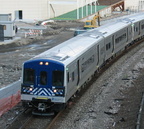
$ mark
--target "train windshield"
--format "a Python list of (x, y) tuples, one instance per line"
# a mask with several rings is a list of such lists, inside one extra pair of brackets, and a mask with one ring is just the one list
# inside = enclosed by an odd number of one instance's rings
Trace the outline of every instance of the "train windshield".
[(53, 71), (53, 76), (52, 85), (55, 86), (63, 86), (64, 78), (64, 72), (62, 71)]
[(24, 83), (30, 84), (34, 84), (34, 79), (35, 71), (32, 69), (24, 69)]

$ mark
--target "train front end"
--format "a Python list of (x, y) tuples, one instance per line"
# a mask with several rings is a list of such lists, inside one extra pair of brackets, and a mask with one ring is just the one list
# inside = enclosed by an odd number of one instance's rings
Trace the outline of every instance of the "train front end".
[(21, 99), (24, 106), (32, 107), (34, 109), (33, 114), (37, 114), (37, 115), (49, 112), (57, 112), (61, 110), (65, 107), (65, 95), (64, 76), (64, 65), (61, 63), (56, 61), (44, 59), (38, 59), (36, 60), (31, 60), (24, 63), (23, 66), (22, 80), (21, 89)]

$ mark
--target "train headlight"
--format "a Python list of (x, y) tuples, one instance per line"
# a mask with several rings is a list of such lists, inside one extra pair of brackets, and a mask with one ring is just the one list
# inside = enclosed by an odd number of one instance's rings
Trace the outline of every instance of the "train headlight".
[(34, 86), (32, 84), (29, 88), (29, 91), (33, 91)]
[(46, 61), (45, 65), (49, 65), (48, 61), (47, 63)]
[(43, 62), (38, 63), (41, 65), (43, 65)]
[(31, 94), (34, 88), (34, 86), (33, 85), (27, 86), (26, 86), (22, 84), (21, 91), (21, 93), (26, 94)]
[(54, 89), (53, 91), (54, 93), (63, 92), (63, 89)]
[(32, 91), (33, 89), (34, 88), (29, 88), (29, 91)]
[(39, 62), (39, 65), (49, 65), (49, 62)]
[(58, 91), (55, 89), (52, 91), (55, 93)]
[(54, 92), (55, 96), (63, 96), (64, 94), (64, 89), (63, 88), (57, 89), (58, 88), (54, 89), (53, 90), (53, 94)]

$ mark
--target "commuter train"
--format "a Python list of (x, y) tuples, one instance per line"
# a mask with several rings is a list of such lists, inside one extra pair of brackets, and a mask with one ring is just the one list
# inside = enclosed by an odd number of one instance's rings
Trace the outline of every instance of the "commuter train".
[(114, 58), (117, 54), (121, 52), (125, 49), (135, 41), (144, 38), (144, 13), (139, 13), (139, 14), (127, 16), (126, 18), (116, 20), (110, 23), (94, 29), (88, 31), (84, 33), (70, 39), (44, 52), (25, 62), (24, 61), (22, 72), (21, 97), (22, 103), (26, 106), (31, 107), (35, 109), (33, 114), (51, 112), (57, 112), (63, 109), (72, 96), (95, 74), (96, 74), (99, 69), (110, 59)]

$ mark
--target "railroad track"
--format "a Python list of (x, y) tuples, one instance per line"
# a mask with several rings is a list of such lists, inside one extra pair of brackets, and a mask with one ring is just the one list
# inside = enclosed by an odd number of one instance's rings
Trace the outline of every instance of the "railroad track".
[(49, 124), (50, 124), (54, 117), (55, 119), (55, 116), (53, 116), (49, 117), (45, 116), (33, 116), (29, 118), (19, 129), (33, 129), (31, 128), (36, 129), (46, 129)]
[(7, 129), (33, 129), (31, 128), (36, 129), (50, 129), (59, 116), (61, 115), (63, 111), (60, 112), (53, 116), (36, 116), (32, 115), (31, 110), (27, 111), (23, 111), (14, 121)]
[(14, 120), (6, 129), (20, 129), (22, 126), (26, 121), (27, 120), (29, 120), (30, 119), (32, 115), (31, 114), (31, 110), (29, 109), (30, 110), (24, 109)]

